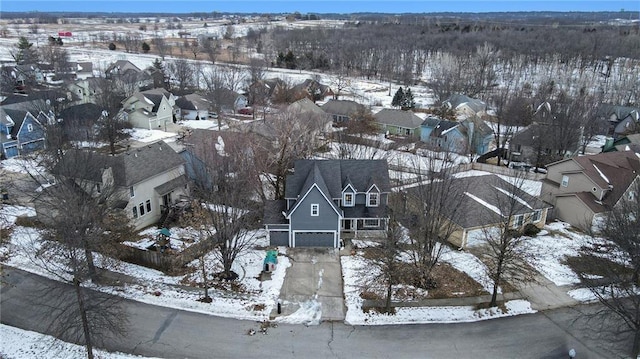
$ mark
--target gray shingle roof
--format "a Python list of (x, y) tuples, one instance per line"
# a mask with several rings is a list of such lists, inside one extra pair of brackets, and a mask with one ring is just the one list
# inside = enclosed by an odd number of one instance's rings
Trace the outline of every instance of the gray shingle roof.
[(335, 100), (331, 99), (320, 107), (328, 114), (335, 114), (339, 115), (348, 116), (356, 112), (360, 109), (364, 108), (364, 106), (354, 101), (348, 100)]
[[(54, 174), (60, 174), (70, 177), (85, 179), (96, 182), (101, 181), (102, 170), (111, 167), (116, 185), (128, 187), (160, 174), (176, 169), (184, 163), (184, 159), (162, 140), (142, 147), (133, 149), (115, 156), (110, 156), (106, 154), (77, 150), (71, 150), (66, 152), (63, 158), (53, 171)], [(79, 169), (80, 166), (75, 165), (75, 161), (86, 161), (96, 164), (89, 169)]]
[[(517, 214), (530, 213), (538, 209), (550, 208), (550, 206), (539, 199), (530, 195), (512, 184), (495, 175), (456, 178), (452, 180), (452, 191), (462, 191), (454, 197), (458, 203), (451, 203), (451, 206), (445, 206), (443, 215), (463, 228), (472, 228), (492, 225), (500, 223), (500, 216), (492, 210), (490, 206), (500, 209), (505, 216), (511, 210), (513, 215)], [(510, 193), (526, 202), (530, 208), (519, 202), (514, 202), (513, 198), (505, 193)], [(407, 190), (408, 192), (420, 190), (415, 188)]]
[(412, 129), (419, 128), (423, 122), (423, 120), (411, 111), (406, 111), (395, 109), (383, 109), (374, 115), (375, 118), (378, 123)]
[(318, 170), (318, 174), (322, 176), (329, 194), (333, 198), (341, 198), (342, 191), (348, 179), (355, 189), (360, 192), (364, 192), (368, 190), (371, 183), (375, 183), (381, 192), (390, 192), (390, 184), (388, 172), (387, 160), (299, 160), (295, 162), (293, 175), (288, 176), (285, 197), (288, 198), (296, 198), (299, 194), (303, 194), (304, 186), (310, 173), (316, 166)]

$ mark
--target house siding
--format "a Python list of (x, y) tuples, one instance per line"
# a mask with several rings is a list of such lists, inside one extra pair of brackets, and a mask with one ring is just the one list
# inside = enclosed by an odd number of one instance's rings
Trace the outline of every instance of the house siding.
[(585, 230), (589, 230), (593, 221), (594, 216), (594, 212), (588, 209), (582, 201), (575, 196), (567, 196), (565, 197), (559, 197), (556, 199), (555, 210), (556, 216), (562, 220), (578, 228)]
[[(132, 223), (136, 229), (144, 228), (157, 223), (161, 216), (163, 208), (163, 197), (164, 193), (157, 193), (154, 188), (170, 181), (184, 174), (185, 172), (183, 165), (171, 171), (166, 172), (139, 183), (133, 185), (134, 189), (134, 197), (129, 197), (129, 188), (122, 189), (120, 197), (128, 201), (125, 211), (131, 219)], [(145, 204), (147, 200), (151, 200), (152, 209), (151, 213), (147, 213), (145, 208), (145, 214), (141, 216), (138, 211), (138, 218), (133, 218), (132, 212), (134, 206), (139, 206), (140, 203)], [(180, 187), (173, 190), (171, 196), (173, 204), (183, 195), (187, 195), (187, 189)]]
[[(291, 231), (332, 231), (336, 230), (339, 217), (332, 206), (327, 201), (318, 189), (314, 186), (304, 199), (291, 214)], [(311, 216), (311, 204), (318, 204), (320, 215), (318, 216)]]

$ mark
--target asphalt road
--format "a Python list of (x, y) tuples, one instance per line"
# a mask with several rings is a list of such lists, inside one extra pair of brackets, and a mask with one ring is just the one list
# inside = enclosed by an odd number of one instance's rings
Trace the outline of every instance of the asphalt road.
[[(576, 358), (620, 358), (629, 341), (619, 336), (610, 338), (581, 318), (579, 311), (593, 311), (594, 307), (565, 308), (534, 314), (469, 323), (355, 327), (336, 322), (325, 322), (318, 326), (284, 325), (269, 329), (266, 335), (260, 333), (259, 323), (214, 317), (207, 315), (161, 307), (126, 300), (121, 303), (126, 306), (130, 324), (127, 335), (119, 339), (106, 338), (103, 347), (108, 350), (165, 358), (426, 358), (567, 358), (568, 349), (574, 348), (578, 354)], [(67, 287), (70, 296), (72, 287), (18, 270), (4, 267), (0, 294), (0, 322), (16, 327), (48, 333), (46, 305), (51, 303), (46, 296), (33, 294), (42, 293), (52, 287)], [(251, 337), (246, 334), (251, 328), (259, 332)]]

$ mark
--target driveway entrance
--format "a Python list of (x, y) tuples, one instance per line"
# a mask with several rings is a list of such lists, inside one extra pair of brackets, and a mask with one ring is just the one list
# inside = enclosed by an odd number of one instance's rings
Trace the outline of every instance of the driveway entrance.
[(282, 313), (278, 315), (274, 311), (273, 316), (283, 316), (290, 315), (299, 310), (306, 311), (316, 310), (318, 314), (315, 318), (321, 321), (344, 321), (346, 310), (344, 302), (342, 273), (338, 248), (288, 248), (288, 254), (290, 258), (291, 266), (287, 271), (280, 295), (279, 300), (282, 306)]

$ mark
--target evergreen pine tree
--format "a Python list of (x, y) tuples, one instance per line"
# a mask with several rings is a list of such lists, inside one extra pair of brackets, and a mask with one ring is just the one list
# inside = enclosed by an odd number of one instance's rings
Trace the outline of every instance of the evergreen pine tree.
[(405, 91), (401, 101), (401, 107), (403, 110), (412, 109), (415, 107), (415, 100), (410, 88), (406, 88), (408, 89)]
[(15, 60), (18, 65), (24, 64), (28, 64), (37, 63), (38, 59), (36, 51), (33, 47), (32, 49), (33, 43), (29, 42), (27, 38), (23, 36), (24, 37), (20, 37), (16, 46), (18, 50), (15, 54), (12, 54)]
[(395, 107), (400, 107), (402, 103), (402, 100), (404, 97), (405, 96), (402, 87), (399, 87), (392, 100), (392, 101), (391, 105)]
[(142, 50), (144, 53), (148, 53), (150, 50), (150, 45), (145, 42), (143, 42), (141, 46)]

